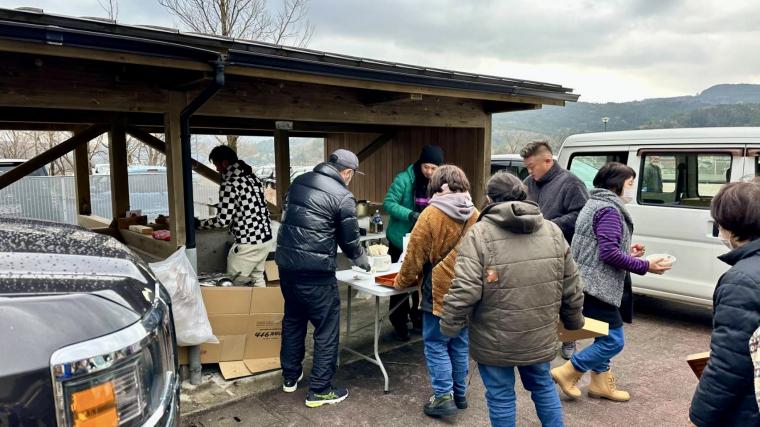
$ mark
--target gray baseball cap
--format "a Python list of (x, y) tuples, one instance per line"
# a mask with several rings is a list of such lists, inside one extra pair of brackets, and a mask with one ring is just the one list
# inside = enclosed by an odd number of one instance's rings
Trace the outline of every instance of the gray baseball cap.
[(359, 174), (364, 175), (364, 173), (358, 170), (359, 164), (359, 160), (357, 156), (352, 152), (348, 150), (344, 149), (338, 149), (331, 154), (329, 158), (329, 162), (334, 164), (340, 167), (353, 170)]

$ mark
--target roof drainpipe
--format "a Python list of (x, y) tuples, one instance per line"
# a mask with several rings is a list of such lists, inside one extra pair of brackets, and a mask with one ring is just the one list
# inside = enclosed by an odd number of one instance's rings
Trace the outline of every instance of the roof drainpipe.
[[(215, 62), (215, 74), (213, 82), (208, 86), (180, 112), (180, 130), (184, 197), (185, 214), (186, 248), (188, 256), (197, 272), (197, 262), (194, 217), (192, 174), (190, 118), (194, 113), (217, 93), (225, 85), (224, 63), (221, 57)], [(199, 346), (191, 346), (188, 353), (190, 377), (191, 384), (196, 385), (200, 384), (202, 379)]]

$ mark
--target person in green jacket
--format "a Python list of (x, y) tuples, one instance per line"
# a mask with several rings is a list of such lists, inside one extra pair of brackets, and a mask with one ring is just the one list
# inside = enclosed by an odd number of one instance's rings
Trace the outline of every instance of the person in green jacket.
[[(390, 216), (386, 234), (389, 244), (389, 253), (393, 262), (397, 262), (402, 252), (403, 244), (403, 237), (412, 230), (417, 219), (422, 211), (429, 204), (428, 187), (429, 180), (435, 171), (443, 162), (443, 152), (440, 147), (433, 145), (427, 145), (423, 148), (418, 160), (409, 166), (395, 177), (384, 199), (383, 208)], [(418, 309), (419, 297), (417, 293), (413, 293), (410, 308), (407, 295), (391, 296), (389, 310), (398, 305), (396, 310), (390, 313), (390, 320), (394, 327), (396, 338), (402, 341), (409, 341), (409, 332), (407, 322), (411, 319), (414, 330), (421, 330), (422, 316)]]

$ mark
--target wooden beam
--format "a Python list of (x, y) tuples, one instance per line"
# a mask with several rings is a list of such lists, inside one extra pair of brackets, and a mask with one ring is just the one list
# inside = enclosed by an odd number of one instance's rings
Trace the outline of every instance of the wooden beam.
[(75, 148), (74, 152), (75, 168), (75, 180), (77, 207), (77, 215), (90, 215), (92, 212), (90, 188), (90, 168), (88, 152), (88, 144), (84, 143)]
[(423, 95), (414, 93), (400, 93), (381, 91), (365, 91), (359, 93), (358, 98), (365, 106), (373, 106), (382, 104), (403, 102), (406, 101), (423, 101)]
[(365, 160), (381, 148), (395, 137), (396, 132), (387, 132), (379, 136), (357, 154), (360, 163)]
[(200, 71), (213, 71), (213, 67), (207, 62), (158, 57), (154, 55), (141, 55), (109, 51), (105, 50), (101, 51), (92, 49), (63, 46), (54, 43), (48, 44), (24, 42), (5, 39), (0, 41), (0, 51), (12, 52), (24, 54), (36, 54), (59, 57), (112, 62), (124, 64), (144, 65), (154, 67), (177, 68)]
[(88, 142), (106, 131), (107, 127), (100, 125), (93, 125), (75, 134), (70, 138), (63, 142), (16, 167), (0, 176), (0, 189), (4, 188), (56, 159), (70, 152), (80, 145)]
[(114, 119), (108, 134), (109, 138), (109, 155), (110, 171), (112, 214), (113, 218), (117, 218), (124, 217), (129, 208), (128, 161), (126, 137), (125, 117), (119, 116)]
[[(158, 138), (154, 136), (150, 133), (140, 128), (133, 126), (127, 126), (127, 133), (154, 149), (166, 155), (167, 151), (166, 144)], [(192, 167), (194, 171), (217, 184), (221, 184), (221, 176), (219, 173), (194, 159), (192, 161)]]
[(237, 75), (307, 83), (365, 89), (412, 93), (434, 96), (450, 97), (454, 98), (488, 100), (564, 106), (565, 102), (561, 100), (535, 96), (502, 94), (456, 89), (450, 89), (382, 82), (302, 73), (300, 72), (286, 71), (231, 65), (224, 70), (228, 76)]
[(284, 206), (284, 201), (290, 185), (290, 162), (289, 139), (287, 131), (281, 130), (275, 131), (275, 169), (277, 205), (281, 207)]
[(484, 112), (488, 114), (509, 112), (518, 111), (541, 109), (542, 105), (538, 104), (529, 104), (510, 102), (484, 101), (483, 104), (483, 108)]
[(180, 113), (186, 102), (186, 95), (173, 91), (170, 95), (169, 110), (165, 115), (165, 129), (167, 178), (169, 201), (169, 222), (173, 247), (183, 246), (186, 241), (184, 197), (182, 170), (180, 123)]

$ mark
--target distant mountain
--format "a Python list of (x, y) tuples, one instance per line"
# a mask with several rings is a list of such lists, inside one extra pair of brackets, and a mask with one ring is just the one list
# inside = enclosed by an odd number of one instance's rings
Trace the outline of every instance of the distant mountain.
[(744, 84), (720, 84), (709, 88), (694, 96), (649, 99), (620, 103), (568, 103), (566, 107), (545, 106), (544, 109), (493, 115), (492, 152), (497, 153), (513, 152), (532, 140), (547, 139), (557, 148), (567, 136), (578, 133), (597, 132), (604, 130), (603, 117), (608, 117), (607, 130), (611, 131), (667, 127), (760, 126), (760, 85)]

